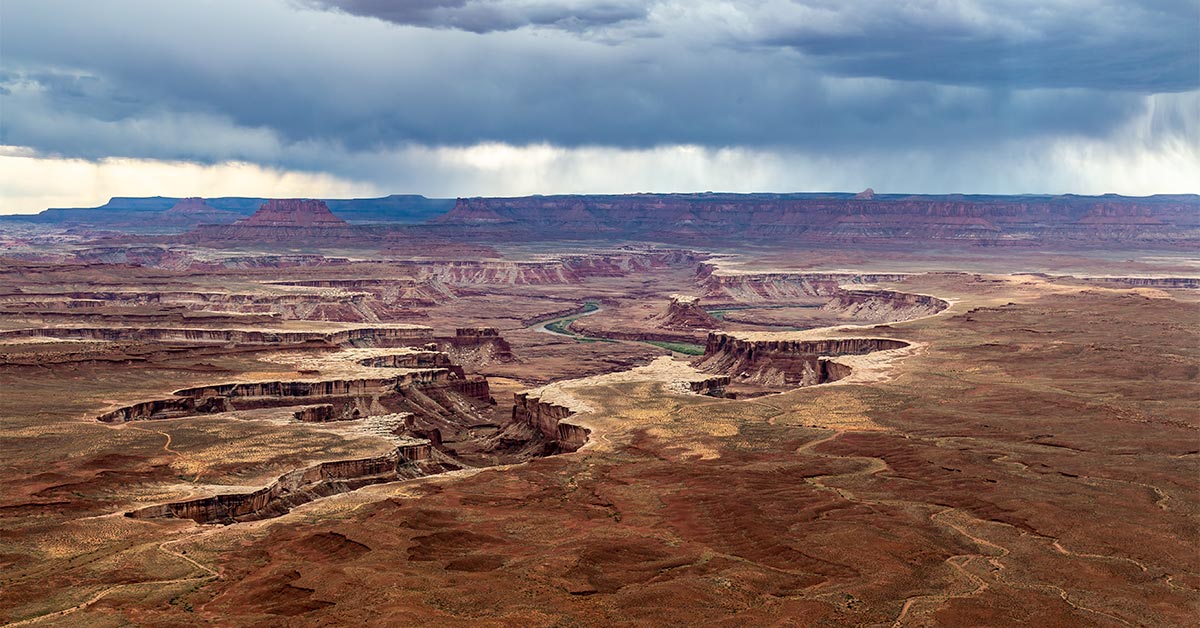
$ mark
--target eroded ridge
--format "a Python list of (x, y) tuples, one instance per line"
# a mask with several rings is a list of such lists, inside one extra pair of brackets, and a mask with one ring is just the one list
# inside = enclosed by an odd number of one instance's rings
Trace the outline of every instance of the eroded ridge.
[(458, 440), (471, 429), (488, 423), (494, 402), (486, 378), (469, 376), (445, 353), (434, 350), (436, 343), (423, 348), (389, 352), (376, 349), (353, 349), (340, 352), (346, 368), (395, 373), (387, 377), (373, 377), (222, 383), (175, 390), (173, 398), (146, 401), (115, 409), (95, 418), (104, 423), (118, 423), (274, 408), (291, 409), (291, 419), (302, 422), (360, 421), (359, 431), (400, 443), (391, 454), (369, 458), (330, 461), (282, 475), (270, 485), (252, 492), (226, 493), (143, 508), (126, 515), (135, 518), (181, 517), (203, 523), (232, 523), (280, 516), (299, 504), (373, 484), (415, 478), (468, 466), (442, 440)]
[(243, 344), (290, 344), (321, 343), (329, 345), (344, 345), (368, 343), (383, 347), (390, 343), (397, 343), (401, 346), (415, 342), (432, 340), (432, 330), (422, 326), (400, 325), (361, 327), (331, 331), (308, 331), (259, 329), (138, 327), (46, 327), (0, 331), (0, 340), (41, 337), (62, 339), (115, 341), (134, 340), (164, 340), (194, 342), (213, 342)]
[(139, 420), (167, 419), (240, 410), (318, 404), (332, 405), (343, 418), (356, 419), (366, 415), (383, 413), (378, 408), (393, 411), (405, 409), (403, 403), (409, 393), (440, 389), (487, 402), (490, 398), (487, 380), (481, 377), (466, 377), (457, 365), (450, 364), (443, 368), (413, 368), (387, 378), (370, 378), (244, 382), (235, 382), (182, 389), (174, 392), (174, 397), (140, 402), (112, 410), (97, 416), (96, 420), (106, 423), (120, 423)]
[(202, 524), (215, 523), (225, 524), (269, 518), (281, 515), (295, 507), (322, 497), (345, 492), (369, 485), (415, 478), (461, 468), (460, 464), (434, 450), (428, 441), (412, 440), (384, 456), (327, 462), (284, 474), (269, 486), (252, 492), (223, 494), (148, 507), (126, 513), (127, 517), (140, 519), (159, 518), (173, 518), (190, 519)]

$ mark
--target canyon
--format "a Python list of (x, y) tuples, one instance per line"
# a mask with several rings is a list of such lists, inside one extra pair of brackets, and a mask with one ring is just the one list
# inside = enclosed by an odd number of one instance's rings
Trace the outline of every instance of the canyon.
[(318, 498), (373, 484), (415, 478), (457, 468), (452, 463), (432, 462), (433, 450), (427, 442), (415, 441), (409, 444), (399, 446), (389, 455), (372, 458), (323, 463), (282, 476), (268, 487), (249, 493), (233, 493), (145, 508), (127, 513), (127, 517), (138, 519), (172, 517), (192, 520), (198, 523), (230, 523), (260, 519), (285, 512), (291, 508)]
[(1187, 625), (1200, 598), (1196, 400), (1200, 382), (1194, 197), (912, 197), (864, 194), (555, 196), (451, 201), (404, 224), (346, 211), (355, 201), (236, 199), (115, 199), (109, 208), (50, 213), (32, 221), (0, 221), (0, 467), (0, 621), (13, 623), (291, 625), (374, 623), (537, 625), (724, 623), (747, 625)]

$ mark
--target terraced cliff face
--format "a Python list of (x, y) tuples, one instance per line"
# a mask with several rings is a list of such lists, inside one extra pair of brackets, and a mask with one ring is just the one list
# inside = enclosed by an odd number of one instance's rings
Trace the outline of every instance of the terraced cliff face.
[(177, 390), (172, 398), (151, 400), (120, 407), (98, 415), (97, 420), (106, 423), (120, 423), (138, 420), (154, 420), (255, 408), (288, 407), (317, 404), (331, 406), (329, 418), (354, 418), (372, 413), (379, 414), (402, 409), (405, 395), (416, 389), (448, 388), (487, 401), (487, 381), (482, 381), (482, 390), (469, 385), (477, 381), (463, 378), (461, 367), (452, 365), (446, 368), (412, 369), (390, 378), (341, 379), (307, 381), (275, 381), (219, 384)]
[(994, 197), (867, 195), (860, 198), (843, 195), (640, 194), (613, 196), (548, 196), (513, 198), (460, 198), (453, 209), (435, 222), (444, 230), (509, 237), (538, 233), (542, 238), (625, 237), (670, 241), (791, 240), (845, 242), (869, 242), (939, 240), (1015, 245), (1059, 241), (1085, 246), (1101, 241), (1137, 242), (1180, 245), (1200, 241), (1200, 197), (1192, 195), (1140, 197), (1022, 196)]
[(490, 364), (512, 362), (516, 360), (509, 342), (501, 336), (497, 329), (489, 327), (482, 328), (457, 328), (454, 336), (438, 337), (436, 341), (439, 350), (456, 364), (476, 368)]
[(850, 375), (850, 368), (829, 358), (847, 355), (859, 355), (908, 347), (909, 343), (901, 340), (880, 338), (797, 339), (745, 338), (723, 333), (711, 333), (708, 338), (704, 355), (694, 363), (700, 370), (728, 375), (735, 381), (747, 382), (765, 386), (804, 387), (838, 380)]
[(910, 275), (889, 273), (722, 273), (710, 264), (702, 264), (698, 269), (698, 282), (704, 291), (705, 301), (713, 305), (785, 303), (820, 305), (820, 313), (861, 322), (896, 322), (936, 314), (950, 305), (945, 300), (926, 295), (883, 289), (853, 287), (881, 282), (901, 282)]
[(512, 424), (532, 429), (533, 433), (527, 442), (544, 443), (545, 454), (576, 451), (586, 443), (590, 430), (566, 421), (574, 412), (566, 407), (542, 400), (540, 397), (526, 393), (516, 393), (514, 397)]
[(844, 292), (843, 285), (867, 284), (902, 281), (910, 275), (893, 273), (824, 273), (818, 272), (738, 273), (722, 272), (713, 264), (702, 264), (697, 267), (697, 281), (704, 291), (703, 299), (708, 304), (775, 302), (799, 302), (840, 295)]
[(285, 513), (294, 507), (321, 497), (344, 492), (372, 484), (415, 478), (458, 468), (445, 460), (436, 460), (429, 442), (414, 441), (397, 447), (391, 454), (378, 457), (327, 462), (285, 474), (269, 486), (252, 492), (224, 494), (149, 507), (126, 513), (130, 518), (173, 518), (190, 519), (199, 523), (231, 523), (269, 518)]
[(403, 327), (358, 328), (327, 332), (318, 332), (275, 330), (185, 328), (145, 327), (47, 327), (0, 331), (0, 339), (45, 337), (65, 339), (119, 341), (124, 340), (173, 340), (189, 342), (215, 342), (245, 344), (294, 344), (319, 343), (335, 345), (390, 346), (404, 346), (432, 338), (432, 330), (424, 327)]
[(253, 215), (237, 222), (238, 226), (257, 227), (312, 227), (316, 228), (345, 227), (349, 224), (332, 213), (324, 201), (305, 199), (272, 199), (265, 202)]
[(676, 296), (669, 302), (667, 311), (661, 321), (662, 326), (670, 329), (697, 330), (714, 329), (720, 327), (720, 322), (701, 307), (699, 299), (692, 297)]

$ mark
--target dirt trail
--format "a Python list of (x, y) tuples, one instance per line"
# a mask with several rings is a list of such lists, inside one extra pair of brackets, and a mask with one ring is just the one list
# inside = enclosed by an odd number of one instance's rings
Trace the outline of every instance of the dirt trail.
[[(122, 427), (135, 430), (162, 435), (166, 439), (164, 444), (162, 450), (172, 454), (178, 459), (185, 459), (185, 454), (171, 448), (172, 442), (172, 438), (170, 434), (164, 431), (150, 429), (133, 426), (125, 423)], [(201, 469), (190, 482), (195, 483), (204, 475)]]

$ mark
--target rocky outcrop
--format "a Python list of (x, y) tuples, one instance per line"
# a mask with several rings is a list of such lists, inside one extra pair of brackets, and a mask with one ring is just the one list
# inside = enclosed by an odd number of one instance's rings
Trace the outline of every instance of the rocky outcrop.
[(284, 514), (294, 507), (318, 498), (349, 491), (368, 485), (420, 477), (457, 468), (445, 459), (436, 459), (429, 442), (415, 441), (398, 447), (388, 455), (368, 458), (327, 462), (285, 474), (269, 486), (249, 493), (231, 493), (149, 507), (126, 513), (127, 517), (142, 519), (153, 518), (171, 518), (190, 519), (199, 523), (216, 523), (225, 524), (269, 518)]
[(848, 377), (853, 373), (853, 369), (849, 366), (837, 361), (832, 358), (823, 356), (818, 359), (820, 363), (820, 367), (819, 371), (824, 374), (822, 383), (834, 382)]
[(670, 301), (666, 314), (658, 321), (659, 326), (670, 329), (693, 330), (702, 330), (717, 329), (721, 327), (720, 321), (713, 317), (700, 306), (700, 301), (697, 297), (676, 296)]
[(704, 354), (695, 363), (700, 370), (728, 375), (735, 380), (769, 386), (783, 386), (800, 387), (840, 380), (849, 374), (848, 368), (827, 358), (844, 355), (858, 355), (907, 347), (909, 343), (901, 340), (882, 338), (848, 338), (809, 340), (779, 338), (747, 339), (728, 334), (712, 333), (708, 338)]
[(238, 226), (253, 227), (288, 227), (311, 228), (343, 228), (349, 224), (332, 213), (324, 201), (307, 199), (272, 199), (265, 202), (253, 215), (237, 222)]
[(517, 425), (528, 427), (546, 444), (546, 453), (572, 452), (577, 450), (586, 443), (590, 430), (564, 421), (574, 414), (569, 408), (544, 401), (538, 397), (532, 396), (528, 393), (515, 393), (511, 422)]
[(303, 422), (328, 422), (337, 420), (345, 415), (338, 415), (333, 404), (320, 404), (318, 405), (308, 406), (294, 412), (294, 419)]
[(377, 368), (443, 368), (451, 370), (461, 377), (463, 373), (461, 368), (455, 364), (447, 353), (441, 351), (427, 350), (412, 350), (406, 352), (394, 354), (374, 356), (357, 360), (360, 365)]
[(267, 201), (252, 215), (228, 225), (202, 225), (174, 240), (179, 242), (196, 243), (239, 241), (266, 243), (294, 241), (332, 242), (361, 240), (379, 236), (354, 227), (331, 212), (324, 201), (307, 199), (272, 199)]
[(715, 397), (723, 397), (725, 392), (725, 388), (730, 385), (732, 378), (726, 375), (721, 375), (699, 380), (691, 381), (687, 383), (688, 390), (692, 393)]
[(473, 368), (478, 368), (495, 363), (507, 363), (516, 361), (510, 344), (502, 337), (497, 329), (488, 327), (480, 328), (457, 328), (454, 336), (440, 336), (435, 338), (439, 350), (443, 352), (456, 363)]
[(174, 397), (170, 398), (146, 401), (119, 408), (95, 417), (98, 421), (108, 423), (121, 423), (129, 421), (177, 418), (191, 415), (222, 412), (228, 411), (230, 407), (225, 399), (220, 397)]
[(1200, 241), (1200, 197), (1193, 195), (1165, 195), (1146, 197), (1101, 196), (921, 196), (876, 194), (872, 191), (855, 197), (849, 194), (654, 194), (520, 197), (516, 198), (461, 198), (447, 215), (436, 220), (437, 233), (504, 238), (575, 239), (583, 237), (693, 243), (743, 241), (866, 243), (929, 241), (962, 242), (991, 245), (1034, 245), (1053, 242), (1092, 247), (1102, 242), (1134, 242), (1170, 246)]

